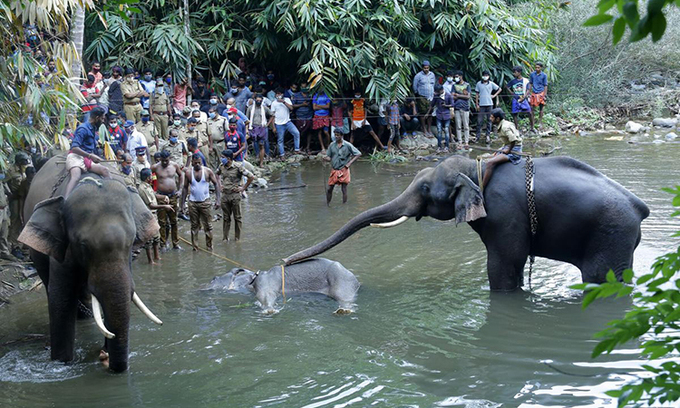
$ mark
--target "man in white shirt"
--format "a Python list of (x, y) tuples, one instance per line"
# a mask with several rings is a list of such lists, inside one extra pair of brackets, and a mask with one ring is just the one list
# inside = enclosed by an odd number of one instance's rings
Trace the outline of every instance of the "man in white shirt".
[(277, 139), (280, 159), (284, 157), (284, 136), (286, 132), (292, 133), (294, 140), (294, 150), (295, 154), (300, 153), (300, 134), (298, 130), (290, 119), (290, 112), (294, 109), (290, 98), (284, 98), (284, 92), (282, 88), (278, 88), (276, 91), (276, 98), (272, 103), (270, 108), (275, 117), (274, 122), (275, 126), (273, 130), (277, 135)]
[(143, 147), (148, 160), (149, 159), (146, 138), (143, 133), (140, 132), (135, 129), (135, 123), (131, 120), (127, 120), (124, 125), (124, 129), (128, 136), (127, 147), (126, 145), (127, 150), (130, 154), (134, 155), (138, 147)]

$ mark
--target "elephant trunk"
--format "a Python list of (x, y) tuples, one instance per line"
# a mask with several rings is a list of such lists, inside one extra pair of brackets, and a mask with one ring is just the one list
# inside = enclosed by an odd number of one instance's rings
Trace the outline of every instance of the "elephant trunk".
[(353, 218), (331, 236), (325, 240), (313, 246), (298, 252), (282, 260), (288, 265), (320, 254), (339, 244), (359, 230), (372, 224), (391, 223), (397, 221), (399, 224), (407, 220), (403, 217), (410, 217), (418, 215), (421, 201), (413, 199), (415, 195), (411, 194), (407, 190), (393, 200), (380, 206), (372, 208), (358, 215)]
[[(105, 348), (109, 358), (109, 368), (115, 372), (122, 372), (128, 369), (130, 308), (133, 289), (129, 271), (117, 275), (116, 284), (109, 283), (104, 285), (93, 285), (91, 288), (93, 303), (93, 307), (95, 302), (100, 303), (104, 318), (102, 324), (104, 331), (98, 323), (98, 326), (105, 335)], [(92, 311), (97, 312), (95, 306)], [(111, 336), (105, 334), (110, 331)]]

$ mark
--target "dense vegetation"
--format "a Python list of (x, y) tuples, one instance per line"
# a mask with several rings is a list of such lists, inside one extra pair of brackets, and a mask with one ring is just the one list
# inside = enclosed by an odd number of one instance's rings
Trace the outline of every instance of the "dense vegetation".
[(407, 0), (390, 2), (362, 0), (279, 0), (189, 1), (189, 31), (185, 31), (182, 0), (153, 0), (135, 5), (141, 10), (128, 20), (107, 12), (102, 14), (108, 26), (104, 28), (98, 15), (93, 13), (87, 18), (88, 33), (97, 33), (89, 39), (86, 55), (103, 63), (165, 70), (169, 68), (178, 77), (185, 76), (187, 61), (206, 77), (223, 77), (233, 73), (236, 61), (243, 55), (249, 62), (276, 69), (281, 76), (318, 79), (318, 86), (333, 94), (359, 86), (365, 87), (370, 98), (390, 94), (402, 99), (409, 93), (411, 77), (423, 59), (429, 59), (434, 68), (461, 69), (476, 76), (487, 68), (497, 80), (509, 79), (512, 65), (521, 64), (530, 67), (537, 59), (552, 65), (554, 47), (540, 20), (528, 15), (515, 15), (503, 0), (475, 0), (462, 2), (443, 0)]

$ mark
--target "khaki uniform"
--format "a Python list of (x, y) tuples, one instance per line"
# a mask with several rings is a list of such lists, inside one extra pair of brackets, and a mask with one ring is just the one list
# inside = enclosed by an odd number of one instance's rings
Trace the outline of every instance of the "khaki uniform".
[(169, 118), (168, 114), (169, 108), (169, 98), (165, 92), (156, 88), (156, 91), (151, 95), (150, 106), (152, 113), (152, 118), (158, 134), (161, 139), (167, 140), (169, 136)]
[(162, 148), (170, 153), (170, 160), (178, 164), (183, 168), (186, 161), (184, 157), (184, 152), (185, 148), (181, 142), (177, 142), (174, 146), (168, 143)]
[(154, 123), (150, 121), (145, 123), (139, 122), (135, 124), (135, 129), (140, 132), (145, 136), (150, 157), (153, 157), (153, 154), (157, 152), (156, 143), (156, 139), (158, 134)]
[(202, 122), (198, 122), (195, 130), (198, 134), (198, 143), (199, 149), (203, 154), (206, 158), (207, 161), (209, 157), (209, 138), (207, 124)]
[(235, 239), (239, 241), (241, 233), (242, 223), (241, 209), (240, 205), (241, 201), (241, 194), (233, 191), (239, 188), (243, 177), (249, 178), (254, 176), (250, 171), (246, 170), (243, 166), (232, 161), (231, 166), (220, 165), (218, 172), (221, 180), (222, 191), (221, 206), (223, 213), (223, 240), (227, 239), (231, 224), (231, 218), (233, 214), (235, 226)]
[(133, 170), (129, 173), (131, 174), (125, 175), (126, 174), (121, 172), (121, 175), (123, 175), (125, 186), (129, 186), (137, 188), (137, 180), (136, 175), (134, 170)]
[[(147, 182), (140, 182), (138, 189), (139, 195), (143, 202), (144, 202), (155, 217), (157, 216), (157, 209), (151, 209), (151, 205), (156, 206), (158, 205), (154, 190), (151, 185)], [(150, 240), (145, 243), (145, 247), (151, 247), (155, 242), (156, 244), (160, 243), (160, 233), (156, 233), (156, 235)]]
[(212, 142), (213, 147), (208, 158), (210, 165), (213, 169), (217, 169), (220, 164), (221, 152), (225, 149), (224, 140), (224, 135), (227, 130), (228, 132), (228, 123), (226, 118), (218, 115), (215, 119), (209, 119), (207, 123), (207, 133)]
[(145, 91), (144, 89), (138, 80), (133, 80), (131, 83), (126, 80), (121, 82), (120, 87), (123, 95), (124, 109), (127, 119), (136, 122), (134, 123), (141, 121), (141, 115), (142, 107), (139, 97), (131, 98), (127, 98), (125, 94), (135, 94), (139, 92)]
[(520, 136), (519, 132), (511, 121), (506, 120), (502, 120), (497, 127), (497, 133), (499, 138), (504, 145), (508, 145), (513, 142), (515, 142), (515, 146), (522, 146), (522, 139)]
[(141, 171), (145, 168), (150, 168), (151, 167), (148, 161), (145, 159), (144, 163), (140, 163), (136, 158), (132, 165), (134, 171), (130, 173), (135, 175), (136, 183), (139, 184), (137, 185), (142, 184), (141, 181), (140, 175)]
[(6, 192), (6, 185), (4, 182), (0, 182), (0, 258), (11, 256), (11, 249), (8, 242), (8, 238), (10, 223), (9, 207), (8, 206), (9, 203)]
[(6, 175), (7, 183), (9, 189), (10, 197), (9, 195), (8, 207), (10, 215), (9, 235), (8, 237), (11, 242), (15, 243), (21, 231), (22, 227), (21, 215), (23, 200), (26, 194), (26, 176), (20, 167), (15, 164), (10, 167)]

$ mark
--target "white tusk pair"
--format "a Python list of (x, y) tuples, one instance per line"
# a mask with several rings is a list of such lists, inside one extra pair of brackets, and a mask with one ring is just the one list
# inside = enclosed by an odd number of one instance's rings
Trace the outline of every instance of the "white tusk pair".
[(137, 292), (133, 292), (133, 296), (132, 299), (134, 304), (139, 308), (142, 313), (150, 319), (150, 320), (159, 325), (163, 325), (163, 322), (149, 310), (136, 293)]
[(99, 302), (95, 296), (91, 294), (92, 309), (95, 321), (98, 328), (106, 338), (110, 339), (114, 339), (115, 335), (106, 328), (103, 321), (102, 317), (102, 313), (101, 306)]
[(401, 217), (394, 221), (385, 223), (370, 223), (371, 227), (384, 228), (389, 228), (397, 226), (405, 222), (410, 218), (406, 216), (401, 216)]

